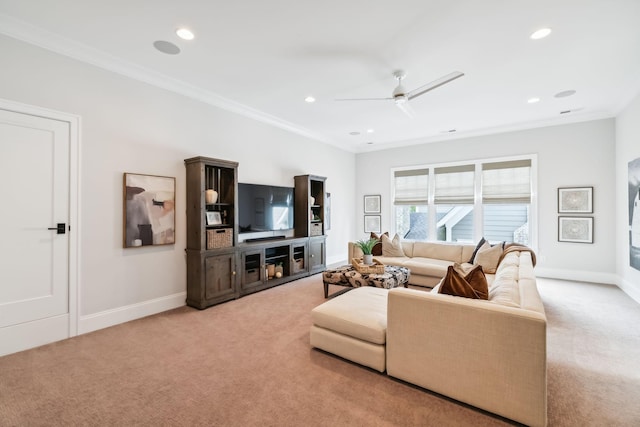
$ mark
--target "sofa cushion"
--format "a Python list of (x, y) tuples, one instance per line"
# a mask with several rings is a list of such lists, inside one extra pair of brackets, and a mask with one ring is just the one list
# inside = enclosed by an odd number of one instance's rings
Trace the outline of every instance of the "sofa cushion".
[(405, 267), (409, 268), (412, 274), (437, 277), (444, 277), (447, 271), (447, 268), (452, 265), (452, 262), (439, 259), (431, 259), (419, 257), (415, 257), (406, 260), (401, 264)]
[(391, 241), (388, 235), (382, 235), (381, 240), (382, 238), (382, 255), (385, 256), (397, 257), (401, 257), (405, 256), (400, 239), (399, 235), (397, 233)]
[(468, 262), (472, 264), (473, 264), (477, 253), (479, 249), (483, 246), (486, 241), (484, 237), (482, 237), (476, 246)]
[(388, 290), (373, 287), (356, 288), (323, 303), (312, 310), (311, 314), (314, 325), (368, 342), (379, 344), (385, 344), (386, 340), (387, 314), (387, 302)]
[(485, 273), (495, 273), (498, 266), (498, 263), (503, 252), (502, 246), (500, 245), (491, 246), (488, 242), (485, 242), (480, 248), (476, 254), (474, 261), (474, 264), (481, 265)]
[(414, 243), (415, 242), (411, 241), (402, 240), (401, 242), (403, 250), (404, 253), (406, 257), (413, 257), (413, 251)]
[(462, 245), (442, 242), (415, 242), (414, 244), (413, 257), (418, 257), (435, 259), (446, 260), (452, 262), (462, 263)]
[(469, 298), (474, 299), (488, 299), (488, 286), (481, 266), (477, 266), (466, 275), (458, 263), (453, 266), (449, 266), (445, 276), (440, 284), (438, 292), (444, 294)]
[(377, 233), (371, 231), (370, 235), (370, 239), (377, 239), (379, 243), (376, 243), (372, 249), (372, 255), (377, 256), (381, 256), (382, 254), (382, 249), (381, 236), (384, 235), (390, 236), (388, 232), (382, 233), (382, 235), (378, 235)]

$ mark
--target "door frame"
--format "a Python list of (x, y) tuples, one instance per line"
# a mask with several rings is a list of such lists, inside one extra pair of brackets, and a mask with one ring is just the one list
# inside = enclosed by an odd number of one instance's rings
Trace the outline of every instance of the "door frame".
[(69, 124), (69, 234), (68, 238), (69, 246), (69, 273), (68, 306), (69, 310), (68, 323), (68, 337), (78, 336), (78, 325), (80, 302), (79, 274), (80, 254), (80, 219), (79, 201), (80, 193), (80, 172), (81, 116), (26, 104), (0, 98), (0, 109), (65, 122)]

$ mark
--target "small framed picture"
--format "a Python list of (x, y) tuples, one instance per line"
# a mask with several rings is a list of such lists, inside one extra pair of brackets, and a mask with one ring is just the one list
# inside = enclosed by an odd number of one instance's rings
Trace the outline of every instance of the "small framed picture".
[(364, 215), (364, 232), (367, 233), (373, 232), (380, 233), (381, 231), (381, 215)]
[(220, 212), (213, 212), (208, 211), (206, 214), (207, 225), (220, 225), (222, 224)]
[(593, 213), (593, 187), (573, 187), (569, 188), (558, 188), (558, 213), (574, 213), (578, 214), (587, 213)]
[(578, 217), (558, 216), (558, 241), (561, 242), (589, 243), (593, 243), (593, 217)]
[(381, 195), (364, 195), (364, 214), (375, 213), (381, 213)]

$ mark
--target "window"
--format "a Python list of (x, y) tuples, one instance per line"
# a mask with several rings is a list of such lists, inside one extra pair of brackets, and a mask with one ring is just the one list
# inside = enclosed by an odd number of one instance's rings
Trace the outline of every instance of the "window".
[(533, 185), (533, 155), (526, 158), (512, 159), (497, 159), (478, 161), (466, 164), (425, 166), (413, 169), (397, 169), (393, 171), (393, 198), (395, 217), (395, 232), (406, 239), (415, 240), (431, 240), (461, 242), (476, 242), (483, 236), (490, 241), (516, 242), (532, 246), (532, 226), (531, 221)]
[(491, 241), (504, 241), (530, 245), (529, 233), (529, 211), (531, 200), (531, 159), (514, 161), (482, 163), (482, 201), (484, 213), (483, 229), (485, 238)]
[(428, 237), (428, 193), (429, 173), (428, 169), (414, 169), (412, 170), (400, 170), (394, 172), (394, 195), (393, 195), (395, 215), (395, 228), (396, 232), (405, 239), (418, 240), (426, 240)]
[(463, 165), (462, 166), (444, 167), (435, 168), (435, 189), (434, 202), (436, 210), (436, 240), (443, 241), (473, 241), (473, 215), (475, 194), (474, 187), (475, 165)]

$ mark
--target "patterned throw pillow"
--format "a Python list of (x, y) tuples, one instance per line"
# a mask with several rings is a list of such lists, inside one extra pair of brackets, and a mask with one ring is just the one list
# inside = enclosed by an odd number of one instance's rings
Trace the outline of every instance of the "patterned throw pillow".
[(386, 235), (382, 234), (382, 256), (389, 257), (403, 257), (405, 256), (400, 239), (399, 235), (397, 233), (392, 240)]
[(459, 264), (454, 264), (453, 266), (449, 266), (446, 274), (440, 285), (438, 292), (444, 294), (469, 298), (474, 299), (480, 299), (487, 300), (489, 294), (487, 281), (480, 265), (476, 266), (465, 274), (465, 272)]

